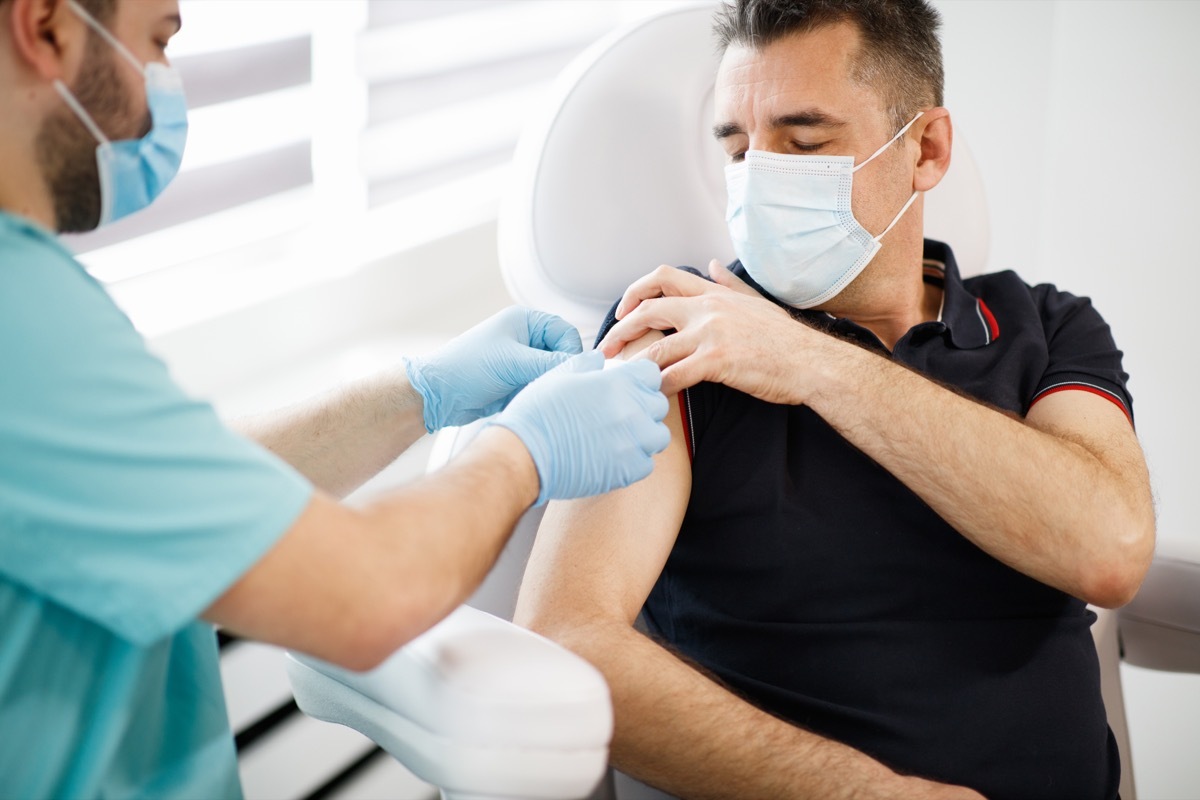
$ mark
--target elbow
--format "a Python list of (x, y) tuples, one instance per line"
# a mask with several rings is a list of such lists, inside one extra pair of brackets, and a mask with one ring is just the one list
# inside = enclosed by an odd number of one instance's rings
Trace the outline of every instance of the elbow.
[(1096, 606), (1108, 609), (1117, 609), (1129, 603), (1137, 593), (1149, 569), (1153, 557), (1155, 537), (1153, 521), (1148, 524), (1130, 527), (1131, 532), (1121, 537), (1107, 556), (1092, 563), (1080, 580), (1083, 591), (1082, 599)]
[(587, 659), (591, 647), (602, 642), (606, 620), (591, 613), (584, 613), (571, 609), (557, 608), (551, 609), (533, 608), (519, 604), (513, 622), (518, 625), (538, 634)]

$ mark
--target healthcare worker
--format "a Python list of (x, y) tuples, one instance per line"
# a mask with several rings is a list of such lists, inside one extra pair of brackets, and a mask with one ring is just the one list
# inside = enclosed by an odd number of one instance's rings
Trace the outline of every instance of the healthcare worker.
[[(658, 368), (648, 359), (603, 371), (600, 353), (583, 354), (577, 332), (557, 317), (519, 308), (504, 311), (427, 357), (410, 359), (393, 372), (246, 425), (247, 439), (223, 426), (210, 406), (186, 397), (109, 298), (51, 232), (87, 230), (134, 212), (151, 202), (177, 171), (186, 134), (186, 112), (177, 76), (168, 68), (163, 48), (180, 26), (177, 0), (0, 0), (0, 795), (7, 797), (234, 797), (241, 793), (219, 677), (214, 625), (353, 668), (368, 668), (445, 616), (480, 583), (523, 510), (536, 503), (603, 492), (643, 478), (668, 440)], [(470, 448), (443, 470), (357, 511), (336, 502), (426, 432), (495, 414)]]

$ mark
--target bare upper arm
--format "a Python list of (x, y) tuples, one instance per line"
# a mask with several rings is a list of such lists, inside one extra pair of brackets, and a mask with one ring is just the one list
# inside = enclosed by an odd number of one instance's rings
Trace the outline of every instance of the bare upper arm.
[(1069, 390), (1047, 395), (1035, 403), (1026, 415), (1026, 422), (1032, 427), (1070, 441), (1084, 448), (1111, 469), (1118, 470), (1132, 478), (1145, 475), (1144, 456), (1129, 419), (1122, 408), (1113, 402), (1084, 390)]
[(1102, 465), (1117, 481), (1126, 502), (1133, 515), (1127, 530), (1117, 531), (1133, 544), (1147, 567), (1152, 556), (1155, 533), (1153, 499), (1145, 457), (1132, 425), (1123, 408), (1104, 398), (1083, 390), (1067, 390), (1043, 397), (1027, 412), (1026, 421), (1030, 426), (1082, 448)]
[[(656, 458), (652, 475), (626, 488), (595, 497), (549, 504), (543, 519), (525, 573), (515, 614), (519, 623), (537, 627), (550, 618), (574, 617), (583, 614), (622, 619), (632, 624), (662, 570), (674, 544), (690, 496), (691, 471), (678, 402), (673, 396), (666, 422), (671, 432), (671, 443)], [(622, 354), (629, 358), (663, 336), (656, 330), (628, 346)]]

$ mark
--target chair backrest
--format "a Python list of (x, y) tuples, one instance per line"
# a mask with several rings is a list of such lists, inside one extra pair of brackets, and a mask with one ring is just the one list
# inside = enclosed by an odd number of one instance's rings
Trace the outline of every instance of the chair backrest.
[[(719, 59), (711, 30), (713, 5), (678, 8), (637, 22), (605, 37), (578, 57), (559, 78), (541, 110), (526, 124), (514, 158), (512, 189), (502, 201), (499, 220), (499, 260), (508, 289), (518, 302), (555, 311), (571, 321), (587, 336), (595, 332), (606, 311), (632, 281), (664, 262), (702, 267), (715, 257), (726, 263), (734, 258), (725, 223), (724, 153), (712, 137), (714, 82)], [(959, 135), (955, 139), (950, 172), (925, 199), (927, 235), (951, 242), (965, 275), (984, 271), (989, 245), (988, 217), (982, 183), (972, 156)]]

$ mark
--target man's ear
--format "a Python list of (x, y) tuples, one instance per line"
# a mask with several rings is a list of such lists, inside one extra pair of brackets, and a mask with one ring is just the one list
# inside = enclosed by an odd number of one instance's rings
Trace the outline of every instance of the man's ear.
[(925, 192), (935, 187), (943, 177), (950, 165), (953, 131), (949, 110), (943, 107), (936, 107), (926, 111), (916, 125), (921, 127), (918, 132), (921, 151), (917, 162), (914, 180), (914, 191)]
[(69, 8), (65, 0), (11, 0), (0, 9), (7, 17), (6, 23), (15, 60), (24, 68), (45, 80), (64, 79), (78, 67), (75, 61), (82, 62), (87, 36), (85, 25)]

